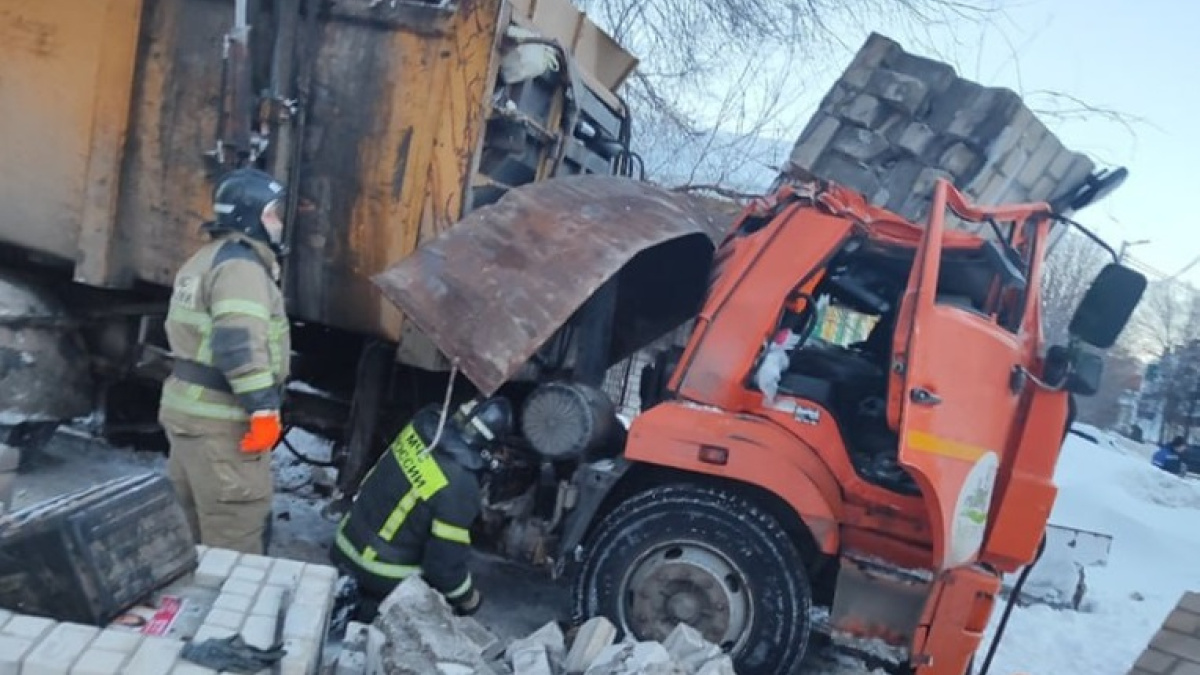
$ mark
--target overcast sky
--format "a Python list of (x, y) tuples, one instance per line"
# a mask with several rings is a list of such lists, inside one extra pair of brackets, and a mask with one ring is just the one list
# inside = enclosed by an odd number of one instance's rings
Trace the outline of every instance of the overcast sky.
[[(1148, 239), (1152, 242), (1129, 249), (1134, 259), (1157, 271), (1172, 275), (1200, 256), (1200, 204), (1200, 168), (1200, 1), (1176, 0), (1014, 0), (984, 25), (954, 16), (945, 16), (945, 26), (897, 27), (894, 21), (862, 16), (844, 26), (845, 48), (835, 49), (825, 64), (812, 64), (807, 92), (797, 111), (797, 134), (817, 103), (872, 30), (896, 39), (906, 50), (950, 61), (963, 76), (990, 86), (1007, 86), (1040, 105), (1047, 102), (1030, 94), (1053, 89), (1131, 117), (1132, 130), (1101, 116), (1088, 121), (1044, 119), (1068, 146), (1091, 155), (1101, 165), (1124, 165), (1131, 171), (1125, 184), (1102, 202), (1077, 215), (1117, 247), (1123, 241)], [(1200, 286), (1199, 263), (1183, 278)]]

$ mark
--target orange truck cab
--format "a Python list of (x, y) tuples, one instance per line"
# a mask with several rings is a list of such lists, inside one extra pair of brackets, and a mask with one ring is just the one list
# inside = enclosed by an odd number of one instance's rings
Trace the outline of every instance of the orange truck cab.
[[(1002, 577), (1035, 561), (1056, 494), (1053, 473), (1072, 412), (1071, 394), (1094, 394), (1100, 372), (1100, 351), (1113, 345), (1145, 289), (1145, 278), (1115, 263), (1103, 268), (1077, 309), (1069, 345), (1043, 345), (1040, 297), (1052, 225), (1068, 221), (1040, 203), (988, 209), (972, 205), (947, 181), (936, 185), (929, 223), (919, 226), (869, 204), (854, 191), (820, 182), (784, 188), (746, 209), (717, 248), (707, 298), (660, 401), (634, 419), (602, 505), (574, 550), (576, 611), (581, 616), (605, 615), (638, 639), (661, 639), (682, 621), (731, 652), (740, 675), (800, 672), (809, 644), (819, 633), (898, 672), (947, 675), (967, 674), (997, 604)], [(854, 314), (868, 330), (839, 342), (820, 339), (819, 325), (831, 313)], [(967, 233), (964, 223), (984, 224), (981, 235)]]

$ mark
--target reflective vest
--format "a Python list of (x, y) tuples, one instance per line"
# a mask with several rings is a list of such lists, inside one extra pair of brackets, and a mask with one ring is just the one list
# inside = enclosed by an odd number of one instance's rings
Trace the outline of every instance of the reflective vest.
[(282, 390), (289, 374), (290, 334), (283, 296), (275, 282), (278, 264), (269, 249), (245, 236), (234, 234), (217, 239), (203, 247), (184, 264), (176, 276), (165, 325), (166, 335), (177, 366), (164, 385), (161, 404), (164, 415), (180, 414), (194, 418), (231, 421), (244, 421), (254, 410), (279, 409), (282, 403)]

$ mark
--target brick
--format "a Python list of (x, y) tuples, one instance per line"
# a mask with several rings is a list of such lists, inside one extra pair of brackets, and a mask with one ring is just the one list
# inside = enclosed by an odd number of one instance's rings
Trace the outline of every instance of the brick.
[(326, 610), (325, 605), (307, 601), (303, 601), (292, 605), (287, 612), (283, 633), (285, 638), (300, 639), (320, 639), (324, 631), (326, 620)]
[(1134, 664), (1134, 667), (1150, 673), (1163, 674), (1168, 673), (1170, 669), (1178, 661), (1175, 657), (1153, 649), (1147, 649)]
[(237, 595), (229, 593), (221, 593), (213, 603), (210, 609), (220, 609), (240, 613), (247, 613), (254, 603), (254, 598), (244, 595)]
[(262, 588), (257, 598), (247, 612), (252, 616), (264, 616), (276, 618), (281, 607), (283, 592), (282, 588), (271, 586), (267, 586)]
[(811, 170), (823, 152), (838, 132), (841, 124), (834, 116), (819, 114), (810, 122), (800, 140), (794, 148), (790, 158), (791, 164), (807, 170)]
[(265, 556), (254, 554), (245, 554), (240, 557), (238, 564), (242, 566), (266, 571), (270, 569), (272, 565), (272, 559)]
[(34, 638), (20, 637), (8, 635), (0, 635), (0, 675), (19, 675), (21, 663), (27, 653), (33, 649), (36, 643)]
[(147, 637), (129, 662), (124, 671), (125, 675), (168, 675), (177, 661), (183, 645), (182, 641), (156, 637)]
[(250, 645), (264, 649), (270, 648), (275, 641), (276, 620), (271, 617), (259, 616), (252, 616), (247, 618), (241, 632), (244, 639)]
[(51, 630), (39, 643), (35, 649), (26, 656), (22, 670), (23, 675), (65, 675), (80, 654), (84, 652), (92, 640), (100, 631), (96, 627), (70, 623), (60, 623)]
[(221, 592), (236, 595), (243, 595), (252, 598), (256, 596), (258, 591), (258, 585), (251, 582), (235, 579), (228, 579), (221, 587)]
[(101, 632), (91, 643), (90, 649), (120, 652), (132, 654), (138, 647), (143, 637), (141, 634), (120, 630), (108, 629)]
[(1179, 657), (1200, 662), (1200, 639), (1167, 630), (1163, 630), (1154, 637), (1151, 642), (1152, 647)]
[(267, 573), (266, 569), (247, 567), (243, 565), (238, 565), (233, 569), (228, 579), (231, 580), (243, 581), (259, 585), (265, 580)]
[(207, 587), (218, 587), (225, 581), (236, 565), (239, 556), (237, 552), (224, 549), (208, 549), (200, 560), (199, 564), (195, 573), (196, 584)]
[(246, 616), (241, 613), (222, 609), (212, 609), (204, 620), (204, 625), (209, 625), (220, 628), (226, 628), (236, 632), (240, 629)]
[(1200, 616), (1183, 609), (1177, 609), (1169, 615), (1164, 624), (1166, 628), (1182, 633), (1195, 634), (1200, 627)]
[(280, 559), (275, 561), (268, 575), (267, 582), (268, 584), (280, 586), (293, 587), (298, 583), (304, 569), (304, 564), (298, 561)]
[(36, 641), (51, 630), (55, 622), (47, 618), (25, 615), (16, 615), (4, 626), (3, 634), (31, 639)]
[(115, 651), (103, 650), (92, 647), (82, 654), (70, 671), (70, 675), (121, 675), (124, 663), (132, 654)]

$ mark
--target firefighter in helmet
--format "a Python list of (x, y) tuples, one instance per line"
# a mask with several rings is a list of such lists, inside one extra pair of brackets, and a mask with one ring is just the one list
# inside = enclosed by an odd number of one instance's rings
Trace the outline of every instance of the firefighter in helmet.
[(270, 453), (282, 434), (280, 417), (283, 389), (289, 370), (290, 339), (284, 301), (278, 285), (283, 244), (284, 188), (268, 174), (248, 167), (222, 175), (213, 191), (214, 220), (202, 226), (212, 238), (177, 271), (165, 326), (175, 364), (163, 388), (158, 416), (170, 443), (168, 474), (187, 513), (195, 537), (202, 544), (249, 553), (264, 553), (273, 492)]
[(513, 427), (511, 404), (506, 399), (497, 397), (465, 402), (443, 425), (437, 405), (420, 410), (386, 450), (365, 478), (347, 516), (340, 523), (330, 555), (335, 565), (356, 579), (363, 599), (364, 615), (374, 615), (373, 607), (406, 578), (417, 573), (461, 615), (474, 614), (483, 600), (468, 570), (471, 540), (469, 530), (481, 508), (481, 473), (496, 469), (491, 450)]

